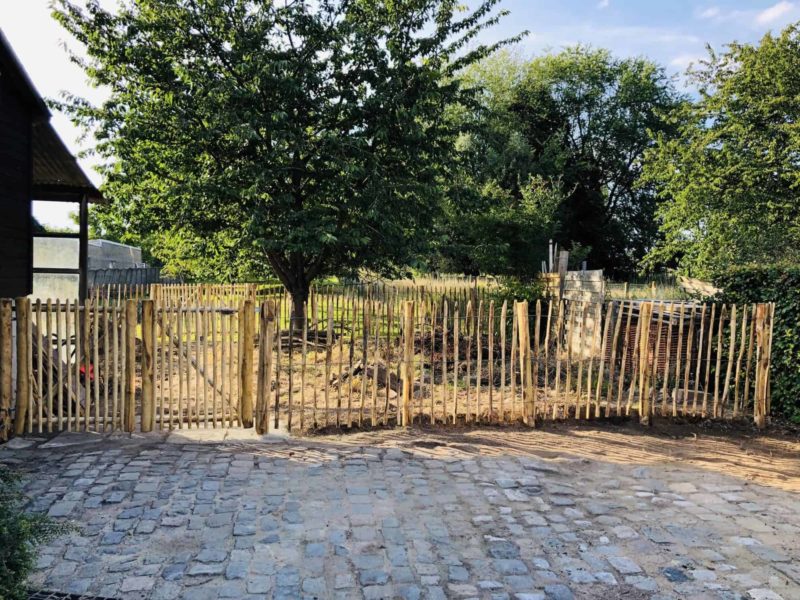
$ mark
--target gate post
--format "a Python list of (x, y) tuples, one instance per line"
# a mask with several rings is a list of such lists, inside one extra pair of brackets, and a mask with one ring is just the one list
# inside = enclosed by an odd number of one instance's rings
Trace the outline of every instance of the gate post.
[(274, 302), (265, 300), (261, 302), (259, 354), (255, 424), (257, 433), (261, 435), (269, 432), (269, 401), (271, 389), (272, 349), (274, 343), (275, 313)]
[(13, 358), (12, 351), (12, 301), (4, 298), (0, 303), (0, 442), (7, 440), (9, 436), (12, 387), (12, 378), (11, 374)]
[(155, 417), (154, 403), (154, 300), (142, 300), (142, 403), (141, 432), (149, 432), (153, 430)]
[(756, 335), (756, 358), (754, 409), (754, 420), (757, 428), (766, 428), (768, 415), (769, 377), (771, 353), (771, 305), (763, 303), (756, 305), (755, 325)]
[(413, 393), (414, 365), (414, 301), (405, 301), (404, 306), (404, 363), (402, 409), (402, 415), (401, 424), (408, 427), (411, 423), (410, 406)]
[(253, 410), (253, 369), (254, 315), (254, 305), (252, 300), (248, 299), (241, 303), (239, 311), (240, 327), (240, 334), (239, 344), (241, 349), (239, 353), (240, 361), (239, 377), (240, 381), (240, 422), (243, 427), (248, 428), (253, 427), (254, 421)]
[(126, 352), (124, 369), (125, 385), (125, 405), (123, 415), (123, 431), (132, 433), (135, 429), (136, 408), (135, 403), (135, 361), (137, 314), (138, 302), (135, 300), (125, 300), (125, 336)]
[(16, 341), (17, 363), (16, 375), (17, 381), (15, 422), (14, 426), (15, 436), (24, 434), (25, 423), (30, 403), (30, 380), (32, 373), (30, 347), (31, 343), (30, 304), (30, 299), (23, 297), (15, 298), (16, 314)]

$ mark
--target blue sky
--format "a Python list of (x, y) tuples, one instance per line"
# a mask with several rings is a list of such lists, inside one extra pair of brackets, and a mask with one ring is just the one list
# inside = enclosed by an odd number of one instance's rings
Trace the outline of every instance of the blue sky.
[(705, 56), (706, 42), (717, 48), (731, 41), (755, 42), (769, 30), (778, 31), (788, 24), (800, 20), (800, 1), (778, 0), (721, 0), (717, 1), (689, 0), (504, 0), (502, 5), (512, 12), (493, 35), (508, 35), (523, 30), (532, 32), (522, 45), (531, 55), (579, 43), (608, 48), (617, 54), (625, 56), (645, 55), (665, 65), (672, 73), (682, 73), (689, 63)]
[[(731, 41), (755, 42), (769, 30), (778, 31), (788, 24), (800, 20), (800, 0), (503, 0), (500, 5), (512, 12), (499, 26), (485, 34), (482, 41), (489, 42), (527, 30), (531, 32), (522, 44), (523, 53), (533, 55), (579, 43), (608, 48), (620, 56), (648, 56), (666, 66), (671, 73), (682, 73), (689, 63), (703, 57), (706, 43), (718, 48)], [(47, 0), (0, 0), (0, 25), (40, 92), (47, 97), (58, 97), (63, 89), (96, 101), (103, 98), (102, 91), (88, 89), (82, 72), (68, 61), (62, 45), (68, 37), (50, 17)], [(53, 123), (67, 144), (75, 152), (86, 146), (78, 141), (78, 132), (62, 115), (54, 115)], [(81, 163), (95, 182), (100, 183), (97, 174), (91, 170), (92, 159), (82, 159)], [(65, 217), (54, 212), (49, 220), (47, 215), (39, 216), (56, 224)], [(114, 7), (116, 0), (100, 0), (104, 6)]]

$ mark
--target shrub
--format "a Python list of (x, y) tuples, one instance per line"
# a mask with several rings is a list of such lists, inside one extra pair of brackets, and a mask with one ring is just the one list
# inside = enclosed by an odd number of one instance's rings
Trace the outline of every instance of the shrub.
[(775, 317), (773, 329), (772, 363), (770, 380), (773, 413), (786, 417), (796, 422), (800, 422), (800, 351), (800, 264), (737, 267), (715, 278), (714, 283), (723, 290), (718, 300), (738, 303), (775, 302)]
[(68, 524), (56, 522), (43, 514), (34, 514), (23, 512), (24, 497), (21, 491), (21, 476), (0, 465), (0, 600), (23, 600), (27, 597), (26, 580), (34, 564), (36, 556), (36, 546), (72, 529)]
[(492, 290), (491, 297), (497, 304), (507, 300), (510, 305), (514, 301), (525, 301), (534, 302), (539, 299), (542, 299), (544, 294), (544, 286), (540, 281), (534, 280), (525, 280), (513, 277), (504, 277), (499, 280), (499, 285), (497, 289)]

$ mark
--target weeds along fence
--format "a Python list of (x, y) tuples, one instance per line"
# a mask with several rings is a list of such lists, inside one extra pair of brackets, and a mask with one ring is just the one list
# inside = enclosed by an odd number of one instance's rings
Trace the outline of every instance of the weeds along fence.
[(753, 418), (763, 426), (769, 411), (769, 380), (773, 310), (772, 304), (730, 305), (624, 301), (603, 304), (562, 300), (531, 304), (443, 298), (432, 293), (411, 301), (397, 295), (316, 292), (310, 297), (304, 316), (292, 317), (288, 298), (282, 291), (273, 298), (257, 301), (240, 295), (228, 305), (199, 294), (192, 303), (153, 299), (120, 302), (31, 302), (26, 299), (0, 301), (0, 432), (21, 434), (68, 430), (145, 431), (199, 427), (255, 426), (261, 432), (279, 428), (301, 433), (333, 427), (389, 426), (416, 423), (533, 423), (547, 419), (591, 419), (636, 415), (644, 422), (655, 416), (711, 418)]
[(691, 298), (689, 294), (680, 287), (677, 283), (666, 281), (651, 281), (649, 282), (631, 282), (617, 283), (609, 282), (606, 286), (606, 295), (608, 299), (615, 300), (648, 300), (659, 299), (669, 301), (687, 301)]

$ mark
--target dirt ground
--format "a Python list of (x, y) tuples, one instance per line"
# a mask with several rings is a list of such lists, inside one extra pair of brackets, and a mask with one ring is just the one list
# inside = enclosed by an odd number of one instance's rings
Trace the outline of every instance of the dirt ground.
[(548, 458), (566, 455), (621, 464), (653, 465), (671, 462), (692, 466), (789, 491), (800, 491), (800, 428), (785, 424), (777, 424), (762, 432), (746, 422), (702, 422), (696, 423), (657, 419), (652, 427), (643, 427), (632, 421), (592, 423), (584, 422), (546, 422), (532, 434), (529, 428), (517, 426), (464, 428), (442, 427), (417, 427), (405, 430), (387, 430), (338, 435), (318, 435), (308, 438), (312, 440), (336, 439), (339, 443), (407, 447), (436, 456), (444, 454), (505, 455), (537, 455)]

